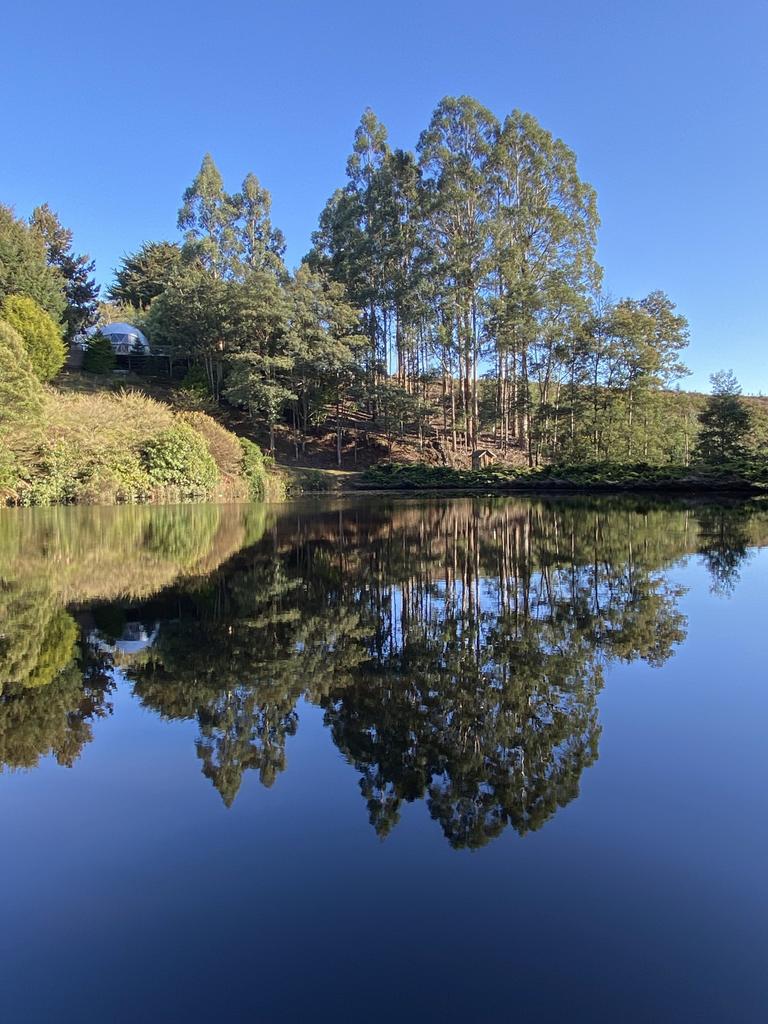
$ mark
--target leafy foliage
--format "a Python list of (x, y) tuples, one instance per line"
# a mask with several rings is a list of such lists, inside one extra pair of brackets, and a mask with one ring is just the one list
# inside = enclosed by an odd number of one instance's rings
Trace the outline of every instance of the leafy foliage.
[(60, 329), (52, 317), (31, 298), (21, 295), (8, 295), (0, 310), (0, 316), (21, 336), (35, 374), (43, 382), (51, 380), (61, 369), (65, 362), (66, 352)]
[(768, 489), (768, 462), (764, 459), (747, 459), (721, 463), (712, 467), (672, 465), (656, 466), (645, 463), (583, 463), (572, 465), (557, 465), (533, 469), (498, 466), (475, 470), (458, 470), (445, 466), (433, 466), (416, 463), (403, 464), (384, 462), (371, 467), (364, 472), (360, 487), (402, 490), (432, 489), (509, 491), (542, 490), (604, 490), (608, 491), (637, 490), (690, 492), (694, 491), (748, 491)]
[(180, 488), (186, 494), (206, 494), (213, 488), (218, 478), (217, 466), (205, 440), (188, 422), (180, 421), (173, 424), (147, 444), (143, 454), (149, 477), (155, 484)]
[[(35, 374), (30, 358), (21, 336), (11, 325), (0, 319), (0, 430), (4, 426), (15, 422), (35, 420), (42, 412), (42, 391), (39, 380)], [(3, 442), (0, 436), (0, 449)]]
[(0, 303), (10, 294), (25, 295), (32, 299), (56, 321), (60, 321), (66, 309), (65, 280), (58, 268), (48, 265), (44, 240), (41, 236), (22, 220), (17, 218), (8, 206), (0, 204)]
[(128, 305), (142, 311), (148, 309), (153, 299), (162, 293), (167, 286), (179, 264), (181, 257), (181, 249), (177, 244), (162, 241), (145, 243), (136, 253), (123, 257), (120, 268), (115, 272), (115, 283), (109, 288), (108, 296), (111, 302)]
[(239, 441), (241, 449), (242, 467), (243, 474), (248, 483), (250, 497), (254, 501), (264, 501), (267, 490), (267, 475), (265, 467), (263, 454), (257, 445), (248, 439), (241, 437)]
[[(174, 414), (168, 406), (135, 393), (57, 394), (49, 391), (39, 396), (40, 422), (13, 421), (13, 428), (6, 431), (0, 418), (0, 498), (16, 504), (92, 503), (198, 499), (212, 496), (236, 501), (250, 493), (251, 486), (242, 463), (239, 439), (202, 414)], [(265, 470), (263, 492), (270, 490), (271, 478)]]

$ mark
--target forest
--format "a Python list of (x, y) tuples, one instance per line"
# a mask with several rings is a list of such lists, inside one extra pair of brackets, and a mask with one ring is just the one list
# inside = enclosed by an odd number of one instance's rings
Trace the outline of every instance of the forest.
[[(39, 439), (13, 449), (18, 423), (50, 412), (56, 439), (68, 438), (72, 420), (91, 417), (87, 408), (63, 416), (42, 396), (35, 379), (54, 386), (72, 340), (88, 328), (120, 319), (138, 325), (150, 339), (153, 358), (135, 358), (131, 367), (147, 380), (164, 375), (178, 382), (175, 404), (219, 418), (236, 409), (262, 446), (299, 460), (314, 437), (329, 437), (338, 465), (349, 464), (372, 432), (387, 440), (368, 463), (392, 456), (395, 441), (408, 439), (413, 461), (466, 471), (479, 450), (495, 465), (533, 468), (552, 465), (677, 466), (763, 460), (768, 448), (768, 407), (760, 399), (742, 399), (739, 383), (728, 370), (713, 373), (711, 397), (680, 391), (689, 332), (687, 320), (662, 289), (643, 296), (613, 298), (604, 291), (596, 251), (599, 222), (596, 191), (580, 177), (575, 153), (528, 114), (515, 110), (500, 120), (473, 98), (443, 98), (412, 152), (390, 147), (385, 126), (367, 109), (354, 134), (345, 177), (321, 211), (310, 249), (295, 272), (285, 266), (285, 237), (272, 220), (270, 193), (251, 172), (236, 191), (228, 191), (211, 154), (183, 194), (177, 222), (180, 240), (153, 240), (123, 257), (102, 303), (90, 259), (72, 251), (72, 234), (46, 204), (35, 209), (28, 223), (0, 207), (0, 431), (9, 422), (0, 459), (0, 483), (48, 473), (48, 463), (80, 459), (83, 439), (61, 456), (41, 458)], [(151, 484), (124, 482), (124, 467), (111, 457), (107, 484), (27, 488), (27, 494), (135, 496), (148, 493)], [(94, 377), (111, 373), (116, 360), (106, 339), (95, 332), (86, 345), (84, 371)], [(188, 493), (212, 493), (196, 480), (213, 478), (198, 467), (179, 482)], [(133, 443), (135, 479), (154, 440)]]
[(297, 455), (309, 434), (330, 419), (336, 426), (340, 462), (346, 427), (370, 420), (390, 436), (410, 434), (437, 451), (444, 464), (465, 465), (467, 452), (489, 445), (499, 461), (520, 456), (528, 463), (602, 461), (689, 464), (694, 458), (733, 457), (765, 445), (768, 434), (762, 405), (745, 414), (737, 382), (726, 372), (716, 377), (715, 388), (742, 409), (714, 439), (702, 431), (703, 399), (676, 390), (687, 373), (683, 358), (689, 335), (687, 321), (664, 291), (616, 300), (605, 294), (595, 253), (599, 220), (595, 190), (579, 176), (575, 153), (528, 115), (515, 110), (501, 121), (470, 97), (442, 99), (412, 153), (389, 147), (385, 126), (367, 109), (355, 133), (345, 179), (322, 210), (311, 249), (294, 275), (283, 265), (284, 238), (271, 221), (270, 195), (250, 173), (237, 193), (228, 193), (210, 155), (184, 195), (177, 223), (184, 243), (154, 242), (122, 261), (109, 295), (144, 323), (151, 339), (196, 369), (212, 399), (239, 403), (266, 426), (270, 448), (278, 425), (292, 432)]

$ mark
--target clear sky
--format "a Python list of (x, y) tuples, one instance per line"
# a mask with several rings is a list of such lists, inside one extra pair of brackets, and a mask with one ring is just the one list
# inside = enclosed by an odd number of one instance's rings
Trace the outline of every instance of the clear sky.
[(596, 187), (602, 223), (599, 251), (607, 288), (616, 297), (665, 289), (691, 323), (688, 386), (705, 389), (711, 371), (732, 367), (747, 391), (768, 393), (768, 202), (768, 2), (764, 0), (533, 0), (344, 2), (340, 0), (226, 0), (222, 3), (31, 0), (3, 5), (4, 44), (0, 76), (0, 198), (25, 216), (45, 200), (74, 231), (76, 248), (95, 257), (99, 281), (107, 284), (120, 257), (147, 240), (176, 237), (175, 222), (182, 191), (193, 177), (206, 150), (212, 153), (231, 191), (251, 169), (273, 194), (273, 220), (287, 235), (289, 264), (299, 263), (327, 196), (344, 181), (344, 165), (361, 112), (369, 105), (387, 126), (393, 146), (413, 148), (437, 101), (444, 95), (472, 94), (500, 117), (515, 107), (528, 111), (576, 151), (582, 176)]

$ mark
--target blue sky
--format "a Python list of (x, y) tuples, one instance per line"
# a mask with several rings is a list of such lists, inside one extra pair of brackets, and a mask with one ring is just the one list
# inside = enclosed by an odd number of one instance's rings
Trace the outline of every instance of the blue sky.
[(33, 0), (4, 6), (3, 35), (0, 199), (24, 215), (46, 200), (75, 232), (75, 246), (96, 258), (99, 281), (107, 283), (120, 256), (150, 239), (173, 238), (180, 198), (206, 151), (211, 151), (232, 191), (250, 169), (273, 194), (273, 220), (287, 235), (289, 264), (299, 262), (326, 198), (344, 179), (344, 165), (361, 111), (370, 105), (388, 128), (392, 145), (413, 148), (437, 101), (446, 94), (472, 94), (501, 117), (515, 106), (530, 112), (576, 151), (582, 176), (596, 187), (602, 223), (599, 251), (607, 288), (616, 298), (664, 288), (691, 322), (688, 386), (706, 388), (709, 372), (732, 367), (747, 391), (768, 393), (768, 319), (766, 312), (768, 202), (768, 2), (554, 0), (460, 3), (450, 0), (369, 4), (324, 0), (234, 0), (220, 4), (137, 0), (130, 4)]

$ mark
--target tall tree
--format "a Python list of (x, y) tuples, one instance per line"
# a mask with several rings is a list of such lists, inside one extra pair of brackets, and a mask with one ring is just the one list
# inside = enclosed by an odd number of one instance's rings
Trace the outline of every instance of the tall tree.
[(599, 281), (600, 270), (595, 260), (596, 232), (598, 222), (595, 191), (579, 178), (574, 152), (541, 127), (533, 116), (516, 111), (506, 117), (491, 154), (490, 176), (493, 186), (493, 257), (495, 266), (494, 301), (500, 411), (503, 437), (516, 436), (532, 455), (530, 427), (532, 415), (539, 411), (538, 442), (557, 431), (562, 385), (576, 386), (578, 371), (576, 347), (580, 336), (573, 323), (585, 315), (586, 297)]
[(625, 299), (616, 304), (611, 315), (610, 329), (619, 362), (626, 408), (625, 431), (626, 446), (625, 454), (630, 460), (640, 454), (647, 459), (649, 452), (649, 418), (654, 400), (660, 388), (668, 387), (688, 371), (680, 358), (681, 351), (688, 344), (688, 324), (685, 317), (676, 313), (674, 304), (662, 291), (654, 291), (642, 300)]
[(299, 434), (301, 430), (303, 447), (309, 427), (311, 414), (332, 408), (335, 413), (337, 465), (341, 465), (342, 451), (342, 417), (345, 399), (351, 384), (358, 378), (358, 355), (365, 342), (360, 330), (358, 312), (347, 300), (343, 287), (304, 265), (297, 271), (291, 286), (291, 317), (296, 349), (296, 360), (293, 372), (296, 395), (294, 418), (297, 458), (299, 451)]
[(275, 427), (283, 409), (296, 398), (292, 374), (296, 353), (296, 339), (290, 329), (289, 304), (285, 290), (271, 271), (251, 271), (243, 282), (230, 282), (227, 292), (228, 330), (225, 337), (229, 377), (225, 390), (227, 398), (242, 405), (254, 416), (261, 416), (268, 426), (270, 451), (275, 447)]
[(217, 401), (222, 387), (227, 338), (229, 331), (229, 291), (227, 282), (195, 263), (182, 265), (174, 272), (165, 288), (152, 303), (145, 320), (145, 326), (154, 344), (168, 348), (172, 358), (198, 363), (205, 368), (211, 393)]
[(99, 287), (94, 279), (95, 263), (86, 255), (76, 255), (72, 249), (72, 231), (61, 224), (58, 216), (46, 203), (35, 208), (30, 219), (30, 226), (43, 240), (49, 265), (59, 270), (65, 282), (66, 308), (64, 312), (65, 338), (69, 340), (97, 322)]
[(42, 237), (24, 221), (16, 217), (10, 207), (0, 204), (0, 301), (10, 294), (15, 293), (28, 296), (33, 299), (57, 321), (62, 320), (66, 309), (65, 280), (58, 267), (52, 266), (47, 262), (45, 245)]
[(750, 412), (741, 398), (741, 388), (732, 370), (715, 372), (711, 377), (712, 393), (699, 416), (700, 430), (697, 445), (697, 456), (706, 462), (715, 462), (737, 458), (744, 455), (747, 449), (745, 442), (752, 425)]
[(206, 153), (198, 174), (183, 195), (183, 203), (178, 215), (178, 229), (184, 232), (185, 250), (215, 277), (223, 280), (237, 274), (240, 251), (235, 224), (238, 216), (238, 200), (225, 191), (222, 177), (211, 155)]
[(279, 274), (284, 272), (282, 260), (285, 249), (285, 241), (282, 232), (278, 229), (273, 228), (271, 221), (271, 197), (269, 192), (262, 187), (254, 174), (250, 172), (244, 180), (240, 192), (234, 198), (238, 216), (237, 233), (239, 237), (241, 250), (240, 257), (245, 266), (250, 270), (270, 270)]
[(366, 364), (371, 410), (376, 417), (378, 383), (386, 372), (386, 286), (384, 249), (385, 223), (383, 213), (381, 170), (390, 153), (386, 129), (370, 108), (365, 111), (355, 132), (353, 150), (347, 162), (347, 185), (332, 196), (321, 215), (319, 229), (313, 235), (313, 249), (308, 258), (312, 267), (323, 271), (346, 287), (350, 301), (362, 311), (364, 328), (369, 343)]
[(479, 431), (479, 405), (478, 378), (481, 354), (483, 298), (489, 283), (491, 234), (489, 218), (493, 196), (488, 165), (500, 127), (494, 115), (474, 99), (464, 96), (457, 98), (447, 97), (438, 104), (429, 126), (421, 135), (418, 145), (420, 164), (432, 200), (428, 209), (426, 230), (436, 258), (435, 273), (440, 281), (439, 290), (450, 317), (448, 328), (456, 350), (456, 369), (459, 377), (467, 446), (475, 447)]
[(108, 292), (108, 297), (111, 302), (132, 306), (140, 310), (148, 309), (153, 299), (160, 295), (168, 285), (174, 272), (178, 268), (181, 258), (181, 248), (178, 244), (165, 241), (144, 243), (136, 253), (124, 256), (121, 261), (121, 265), (115, 272), (115, 280)]

